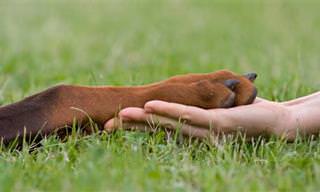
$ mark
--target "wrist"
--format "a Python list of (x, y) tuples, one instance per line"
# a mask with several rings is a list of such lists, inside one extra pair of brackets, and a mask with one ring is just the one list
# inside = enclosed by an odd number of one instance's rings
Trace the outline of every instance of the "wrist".
[(295, 139), (297, 135), (297, 131), (300, 123), (298, 122), (300, 121), (299, 118), (296, 118), (299, 116), (294, 109), (291, 108), (286, 105), (284, 105), (280, 104), (278, 108), (279, 109), (279, 113), (277, 115), (278, 117), (274, 124), (273, 128), (271, 130), (270, 135), (275, 135), (283, 138), (289, 141), (291, 141)]

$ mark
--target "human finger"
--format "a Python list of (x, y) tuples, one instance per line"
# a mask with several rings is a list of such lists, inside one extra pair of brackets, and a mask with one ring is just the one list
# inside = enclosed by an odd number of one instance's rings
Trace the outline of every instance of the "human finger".
[(151, 101), (145, 104), (144, 109), (147, 113), (152, 113), (157, 114), (161, 116), (164, 116), (175, 119), (180, 119), (185, 121), (189, 124), (197, 125), (207, 127), (212, 123), (211, 120), (211, 114), (207, 110), (192, 106), (189, 106), (176, 103), (172, 103), (161, 101), (154, 100), (156, 101)]

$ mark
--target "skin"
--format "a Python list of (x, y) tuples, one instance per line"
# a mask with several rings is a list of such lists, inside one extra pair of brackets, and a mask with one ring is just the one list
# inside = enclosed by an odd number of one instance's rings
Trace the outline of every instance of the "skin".
[(212, 109), (206, 110), (201, 108), (178, 104), (160, 101), (151, 101), (145, 104), (144, 108), (127, 108), (120, 111), (119, 118), (115, 118), (108, 121), (104, 126), (106, 131), (113, 131), (119, 128), (139, 130), (146, 131), (150, 131), (150, 123), (159, 125), (174, 130), (179, 128), (184, 135), (201, 139), (208, 138), (212, 141), (218, 136), (223, 135), (234, 135), (240, 132), (245, 134), (247, 138), (276, 135), (274, 136), (282, 137), (290, 141), (294, 140), (298, 135), (307, 136), (315, 135), (319, 134), (320, 128), (320, 91), (308, 96), (285, 102), (275, 102), (266, 100), (258, 97), (253, 104), (226, 109)]

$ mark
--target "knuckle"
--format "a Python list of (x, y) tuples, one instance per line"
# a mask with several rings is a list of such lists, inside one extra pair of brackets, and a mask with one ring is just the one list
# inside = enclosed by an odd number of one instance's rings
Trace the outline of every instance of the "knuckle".
[(180, 116), (181, 119), (184, 120), (191, 121), (192, 119), (192, 112), (190, 111), (190, 107), (189, 106), (185, 106), (183, 110), (182, 111), (181, 115)]

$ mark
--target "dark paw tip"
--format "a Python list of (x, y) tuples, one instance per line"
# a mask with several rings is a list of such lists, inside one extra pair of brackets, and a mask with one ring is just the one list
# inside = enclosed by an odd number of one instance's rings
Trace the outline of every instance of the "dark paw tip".
[(257, 78), (257, 74), (252, 72), (253, 73), (248, 73), (243, 76), (245, 77), (251, 81), (252, 82)]
[(224, 85), (233, 91), (234, 91), (234, 90), (236, 86), (237, 85), (241, 82), (240, 81), (235, 79), (229, 79), (225, 81), (224, 80)]

